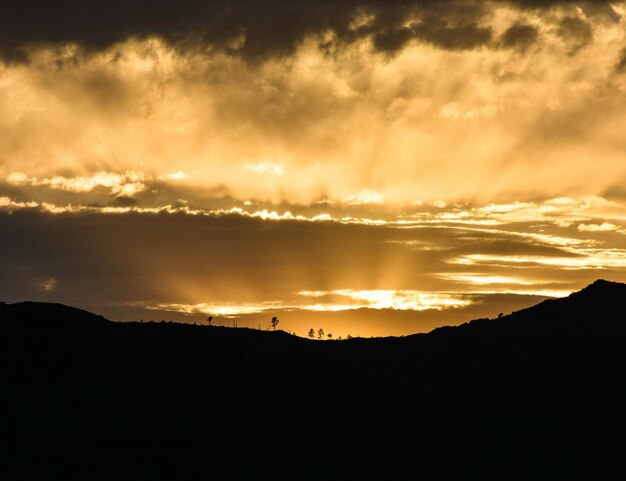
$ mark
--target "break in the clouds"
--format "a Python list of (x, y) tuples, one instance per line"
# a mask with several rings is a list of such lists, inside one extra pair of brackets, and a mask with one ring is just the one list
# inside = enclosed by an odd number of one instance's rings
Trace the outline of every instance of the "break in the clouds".
[[(31, 297), (101, 306), (119, 318), (166, 311), (186, 316), (207, 311), (253, 325), (269, 311), (292, 312), (308, 324), (316, 316), (341, 322), (345, 333), (364, 322), (361, 333), (405, 333), (514, 308), (548, 296), (563, 295), (600, 276), (621, 280), (625, 268), (626, 128), (626, 2), (545, 0), (309, 1), (46, 2), (30, 1), (0, 3), (0, 209), (2, 213), (2, 288), (8, 300)], [(382, 311), (390, 327), (375, 316)]]

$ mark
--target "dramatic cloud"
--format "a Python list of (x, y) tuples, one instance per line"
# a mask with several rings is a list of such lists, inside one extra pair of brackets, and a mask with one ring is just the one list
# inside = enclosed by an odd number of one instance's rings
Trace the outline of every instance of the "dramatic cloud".
[[(42, 179), (64, 178), (89, 179), (103, 171), (117, 176), (134, 171), (151, 178), (168, 180), (168, 174), (184, 172), (186, 184), (243, 200), (308, 203), (326, 199), (340, 201), (370, 190), (390, 202), (436, 201), (443, 198), (486, 201), (499, 199), (504, 192), (527, 197), (600, 194), (609, 188), (608, 179), (626, 179), (622, 153), (626, 145), (620, 127), (624, 121), (625, 79), (615, 74), (626, 41), (621, 23), (587, 17), (573, 6), (561, 6), (546, 16), (535, 10), (522, 11), (494, 6), (481, 14), (494, 33), (490, 49), (460, 51), (420, 37), (404, 45), (391, 57), (376, 52), (377, 35), (346, 43), (333, 31), (305, 36), (289, 55), (254, 63), (222, 53), (194, 48), (181, 52), (163, 39), (125, 40), (93, 54), (76, 44), (31, 47), (28, 64), (6, 65), (0, 71), (3, 87), (0, 97), (0, 174)], [(415, 23), (403, 27), (413, 32), (433, 26), (434, 20), (426, 26)], [(136, 197), (142, 186), (127, 186), (129, 196)]]
[[(128, 0), (121, 2), (104, 2), (97, 0), (47, 2), (38, 0), (26, 0), (19, 2), (3, 2), (0, 8), (0, 50), (8, 60), (26, 60), (31, 45), (77, 43), (91, 49), (105, 49), (130, 37), (139, 38), (158, 36), (183, 47), (200, 42), (211, 48), (216, 48), (250, 57), (289, 54), (305, 36), (333, 30), (343, 41), (350, 42), (373, 34), (376, 44), (383, 51), (397, 51), (411, 38), (427, 41), (444, 48), (463, 49), (484, 45), (491, 40), (492, 27), (480, 25), (491, 8), (505, 4), (529, 11), (568, 7), (581, 9), (588, 16), (604, 15), (615, 20), (620, 18), (613, 5), (620, 2), (599, 1), (549, 0), (541, 1), (417, 0), (303, 1), (270, 0), (261, 3), (242, 0), (186, 0), (155, 2), (144, 0)], [(576, 19), (564, 19), (560, 27), (559, 33), (577, 42), (584, 41), (591, 33)]]
[(500, 38), (503, 46), (524, 49), (537, 40), (539, 34), (537, 27), (528, 24), (516, 23), (504, 31)]
[(489, 0), (218, 1), (28, 1), (0, 3), (0, 234), (1, 286), (8, 300), (34, 297), (82, 305), (121, 318), (157, 315), (195, 316), (207, 311), (236, 322), (257, 326), (270, 310), (298, 319), (299, 330), (316, 318), (333, 319), (348, 333), (360, 321), (361, 333), (404, 333), (523, 306), (546, 296), (563, 295), (600, 276), (624, 279), (626, 216), (626, 34), (626, 1)]

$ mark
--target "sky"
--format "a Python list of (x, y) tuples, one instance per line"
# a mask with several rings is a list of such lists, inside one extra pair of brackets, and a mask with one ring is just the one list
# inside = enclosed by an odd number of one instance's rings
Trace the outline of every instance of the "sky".
[(548, 298), (565, 296), (600, 278), (626, 283), (626, 1), (486, 0), (203, 1), (197, 0), (54, 1), (23, 0), (0, 3), (0, 300), (58, 302), (83, 308), (115, 320), (167, 320), (213, 324), (268, 329), (272, 316), (280, 319), (277, 328), (302, 336), (322, 328), (325, 336), (401, 336), (518, 310)]

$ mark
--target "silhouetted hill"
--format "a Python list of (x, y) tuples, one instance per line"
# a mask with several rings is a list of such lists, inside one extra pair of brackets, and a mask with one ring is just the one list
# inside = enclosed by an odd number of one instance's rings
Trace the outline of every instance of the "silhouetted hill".
[(454, 328), (440, 328), (433, 331), (437, 333), (445, 332), (458, 334), (489, 335), (561, 336), (595, 336), (626, 335), (626, 284), (598, 280), (583, 289), (563, 298), (549, 299), (529, 308), (521, 310), (497, 319), (478, 319)]
[(498, 319), (479, 319), (457, 327), (399, 338), (354, 339), (347, 341), (312, 341), (281, 332), (163, 323), (115, 323), (88, 312), (56, 304), (28, 303), (0, 305), (0, 373), (4, 390), (0, 412), (6, 459), (12, 462), (0, 464), (0, 479), (148, 479), (152, 480), (221, 479), (385, 479), (524, 480), (613, 479), (621, 457), (621, 445), (611, 443), (624, 427), (626, 343), (624, 307), (626, 285), (601, 280), (566, 298), (549, 300)]
[(4, 321), (41, 322), (45, 322), (52, 323), (57, 326), (69, 324), (77, 326), (87, 323), (94, 323), (111, 322), (103, 317), (77, 308), (67, 306), (62, 304), (35, 302), (23, 302), (12, 304), (0, 304), (0, 318)]

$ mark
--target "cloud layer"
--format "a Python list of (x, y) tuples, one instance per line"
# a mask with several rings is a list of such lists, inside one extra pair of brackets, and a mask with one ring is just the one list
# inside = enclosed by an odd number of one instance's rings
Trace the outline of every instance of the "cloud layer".
[[(98, 8), (81, 7), (77, 17), (60, 15), (67, 3), (58, 5), (59, 25), (43, 28), (36, 19), (51, 7), (42, 7), (29, 21), (34, 26), (16, 31), (6, 28), (4, 44), (23, 45), (26, 63), (5, 63), (0, 69), (3, 89), (0, 95), (0, 176), (23, 174), (30, 178), (87, 178), (103, 171), (121, 175), (130, 170), (156, 179), (179, 171), (191, 186), (240, 199), (309, 204), (322, 199), (358, 199), (363, 191), (387, 202), (433, 201), (439, 199), (499, 201), (504, 195), (522, 197), (601, 194), (626, 180), (624, 125), (626, 78), (621, 74), (625, 45), (622, 2), (450, 2), (350, 3), (295, 3), (285, 11), (235, 3), (231, 5), (185, 3), (165, 21), (163, 6), (148, 10), (144, 22), (138, 22), (143, 5), (121, 7), (119, 29), (107, 29), (107, 17)], [(290, 33), (272, 22), (294, 22), (293, 38), (275, 40), (289, 50), (253, 59), (231, 50), (205, 47), (220, 36), (212, 30), (207, 39), (187, 42), (184, 50), (172, 36), (174, 31), (192, 32), (194, 23), (224, 9), (225, 13), (214, 18), (271, 29), (277, 38)], [(90, 21), (103, 15), (102, 27), (88, 28)], [(272, 51), (269, 46), (250, 40), (257, 49)], [(247, 35), (261, 34), (250, 27)], [(75, 30), (64, 24), (72, 19)]]
[[(356, 218), (310, 217), (286, 213), (250, 212), (239, 209), (199, 212), (184, 208), (153, 210), (136, 207), (82, 207), (18, 202), (0, 196), (1, 289), (7, 301), (30, 299), (64, 301), (120, 319), (184, 319), (199, 322), (210, 313), (222, 322), (256, 327), (276, 314), (289, 323), (289, 329), (304, 336), (316, 314), (338, 335), (354, 334), (357, 327), (362, 335), (399, 335), (428, 330), (437, 325), (460, 323), (472, 317), (494, 316), (499, 312), (508, 312), (548, 297), (565, 295), (600, 277), (626, 282), (626, 205), (599, 199), (555, 199), (539, 204), (502, 204), (471, 208), (467, 206), (422, 206), (404, 218), (386, 221)], [(367, 328), (359, 323), (366, 317)]]

